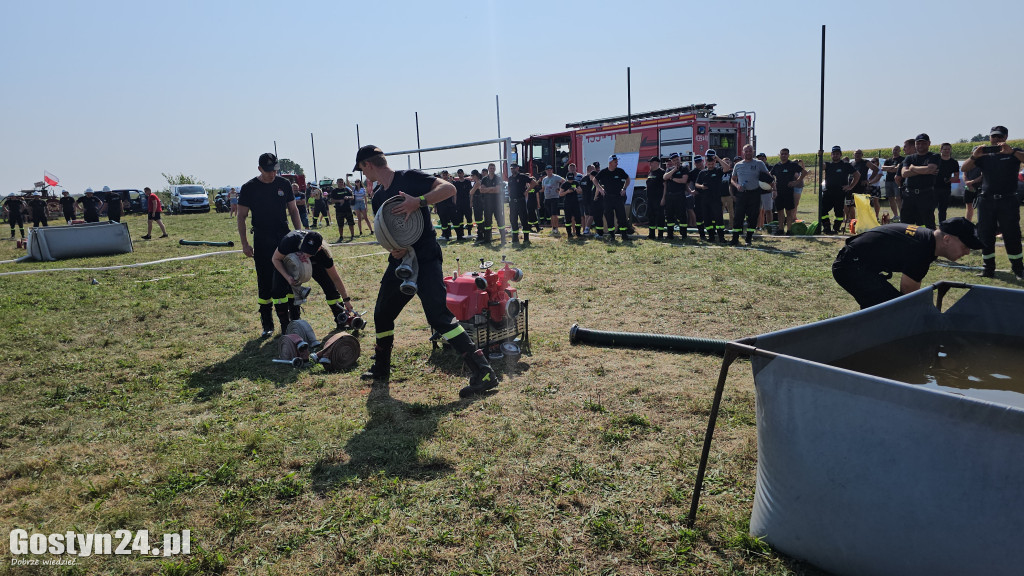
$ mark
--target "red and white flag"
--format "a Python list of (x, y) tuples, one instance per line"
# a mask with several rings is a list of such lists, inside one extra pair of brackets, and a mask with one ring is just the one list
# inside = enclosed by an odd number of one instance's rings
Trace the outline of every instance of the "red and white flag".
[(52, 186), (59, 186), (59, 178), (53, 175), (46, 171), (44, 171), (44, 181), (47, 185)]

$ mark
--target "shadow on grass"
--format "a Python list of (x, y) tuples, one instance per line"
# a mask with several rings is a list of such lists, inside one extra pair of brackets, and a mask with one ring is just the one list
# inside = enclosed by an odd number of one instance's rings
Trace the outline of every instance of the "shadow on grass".
[(440, 456), (429, 457), (420, 454), (420, 445), (435, 434), (440, 420), (448, 414), (466, 409), (473, 402), (486, 396), (434, 405), (418, 402), (410, 403), (391, 398), (389, 384), (374, 384), (367, 397), (368, 422), (347, 443), (344, 450), (349, 459), (343, 463), (331, 458), (321, 460), (314, 464), (312, 475), (312, 489), (319, 493), (326, 492), (354, 477), (365, 478), (383, 474), (389, 477), (428, 479), (449, 474), (453, 471), (452, 463)]
[(240, 379), (247, 379), (251, 381), (269, 380), (280, 386), (296, 381), (300, 371), (287, 365), (272, 363), (272, 359), (277, 357), (280, 344), (280, 337), (262, 339), (258, 338), (248, 341), (237, 353), (230, 357), (192, 372), (186, 381), (188, 388), (197, 390), (196, 401), (204, 402), (222, 394), (223, 384)]

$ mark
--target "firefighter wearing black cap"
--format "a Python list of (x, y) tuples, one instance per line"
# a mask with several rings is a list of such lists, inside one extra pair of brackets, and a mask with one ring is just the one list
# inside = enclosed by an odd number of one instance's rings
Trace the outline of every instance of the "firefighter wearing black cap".
[[(322, 289), (333, 318), (338, 321), (342, 312), (353, 313), (350, 296), (335, 266), (331, 252), (323, 243), (323, 236), (316, 231), (300, 230), (292, 230), (283, 237), (273, 254), (272, 261), (278, 274), (274, 276), (274, 292), (288, 291), (298, 284), (297, 279), (289, 275), (284, 263), (285, 258), (291, 254), (298, 253), (300, 259), (311, 262), (312, 278)], [(343, 327), (339, 321), (339, 328)]]
[(697, 201), (703, 211), (703, 227), (697, 226), (701, 239), (705, 239), (704, 231), (707, 230), (708, 240), (714, 241), (716, 233), (720, 242), (726, 242), (722, 198), (728, 194), (727, 184), (724, 180), (726, 174), (732, 170), (732, 164), (727, 158), (718, 158), (715, 150), (710, 149), (705, 154), (706, 158), (705, 167), (699, 174), (695, 188), (697, 192)]
[(975, 147), (971, 156), (962, 166), (963, 172), (970, 172), (976, 167), (981, 170), (982, 184), (977, 203), (979, 236), (983, 245), (982, 251), (984, 266), (981, 277), (995, 277), (995, 239), (997, 228), (1002, 234), (1005, 248), (1016, 280), (1024, 280), (1024, 254), (1022, 250), (1019, 201), (1015, 194), (1018, 177), (1024, 157), (1024, 150), (1010, 147), (1007, 143), (1008, 130), (1003, 126), (995, 126), (990, 131), (990, 145)]
[[(842, 160), (842, 148), (834, 145), (831, 150), (831, 162), (826, 162), (823, 169), (825, 177), (825, 188), (821, 199), (819, 217), (820, 229), (823, 234), (837, 234), (844, 226), (844, 204), (846, 193), (853, 189), (859, 180), (860, 174), (853, 165)], [(831, 220), (828, 213), (831, 208), (834, 214), (834, 221)]]
[(605, 224), (609, 240), (614, 240), (615, 234), (619, 233), (624, 240), (628, 238), (629, 225), (626, 220), (625, 201), (625, 192), (629, 186), (630, 178), (624, 170), (618, 167), (618, 158), (614, 154), (609, 157), (608, 167), (599, 172), (596, 179), (605, 202)]
[[(932, 262), (939, 256), (955, 261), (970, 253), (970, 249), (983, 249), (974, 224), (962, 217), (945, 220), (937, 231), (915, 225), (893, 224), (879, 226), (847, 239), (832, 266), (833, 275), (838, 284), (854, 297), (862, 309), (879, 304), (918, 290)], [(899, 291), (888, 282), (894, 272), (902, 273)]]
[(915, 153), (904, 158), (902, 176), (904, 178), (906, 189), (904, 193), (901, 221), (905, 223), (913, 223), (931, 228), (935, 228), (935, 211), (937, 204), (934, 188), (936, 176), (942, 159), (939, 155), (929, 151), (930, 139), (927, 134), (921, 133), (915, 139)]
[(646, 182), (646, 194), (648, 239), (664, 238), (666, 220), (665, 215), (666, 208), (664, 194), (665, 183), (664, 176), (665, 171), (662, 167), (661, 160), (657, 155), (649, 159), (649, 170)]
[(687, 213), (687, 226), (691, 223), (702, 233), (700, 238), (704, 239), (703, 229), (703, 207), (696, 192), (696, 183), (700, 172), (704, 170), (705, 164), (703, 156), (697, 155), (693, 157), (693, 167), (690, 169), (688, 179), (688, 191), (685, 202)]
[(532, 226), (527, 208), (526, 191), (537, 185), (535, 181), (526, 174), (521, 173), (517, 164), (513, 163), (510, 166), (510, 175), (508, 179), (509, 207), (510, 214), (512, 243), (515, 244), (519, 242), (519, 234), (522, 230), (524, 244), (530, 242), (529, 236)]
[[(442, 269), (442, 253), (432, 226), (425, 225), (421, 235), (413, 244), (419, 268), (417, 283), (419, 296), (428, 324), (460, 354), (472, 373), (468, 386), (460, 390), (460, 397), (466, 397), (494, 388), (498, 383), (497, 377), (483, 354), (448, 309)], [(429, 205), (455, 195), (455, 188), (452, 184), (415, 170), (391, 170), (381, 148), (369, 145), (359, 149), (354, 170), (362, 171), (369, 180), (376, 183), (372, 201), (375, 214), (385, 201), (399, 195), (403, 200), (391, 209), (394, 214), (408, 216), (418, 210), (426, 223), (429, 223)], [(394, 274), (406, 250), (396, 250), (389, 255), (387, 267), (381, 281), (374, 311), (376, 338), (374, 363), (362, 378), (386, 382), (390, 376), (395, 320), (413, 297), (400, 291), (402, 281)]]
[(467, 235), (471, 233), (473, 221), (473, 213), (470, 193), (473, 187), (473, 183), (466, 175), (463, 169), (459, 168), (456, 172), (455, 178), (452, 182), (457, 191), (455, 196), (456, 210), (455, 224), (459, 239), (463, 239), (463, 234)]
[(25, 238), (24, 225), (24, 219), (25, 203), (21, 196), (10, 195), (4, 200), (3, 205), (8, 211), (8, 219), (11, 231), (10, 237), (13, 241), (15, 237), (15, 226), (17, 225), (20, 231), (21, 238)]
[[(244, 256), (253, 258), (257, 279), (259, 312), (261, 320), (263, 338), (272, 335), (274, 330), (273, 315), (275, 311), (283, 333), (291, 319), (290, 304), (293, 295), (273, 264), (273, 256), (283, 238), (289, 231), (287, 213), (295, 229), (301, 228), (299, 215), (290, 181), (277, 175), (278, 165), (277, 157), (271, 153), (264, 153), (259, 157), (258, 164), (259, 175), (244, 184), (240, 189), (237, 211), (237, 226)], [(247, 218), (252, 213), (252, 224), (253, 244), (249, 243), (247, 231)]]
[[(663, 171), (663, 180), (665, 184), (665, 193), (662, 203), (665, 211), (663, 228), (666, 232), (669, 240), (673, 239), (675, 227), (679, 226), (681, 238), (685, 240), (687, 236), (688, 224), (688, 217), (686, 209), (686, 194), (689, 190), (688, 184), (690, 175), (677, 153), (672, 153), (669, 158), (670, 164), (667, 170)], [(662, 233), (659, 229), (659, 238)]]
[(576, 168), (574, 163), (569, 163), (565, 179), (559, 186), (559, 195), (563, 200), (564, 222), (567, 234), (567, 238), (572, 238), (574, 230), (576, 238), (582, 238), (582, 212), (579, 199), (581, 175), (576, 172)]

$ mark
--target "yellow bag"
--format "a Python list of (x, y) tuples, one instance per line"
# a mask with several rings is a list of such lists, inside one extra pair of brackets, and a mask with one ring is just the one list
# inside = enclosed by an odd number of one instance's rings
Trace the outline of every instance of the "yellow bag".
[(880, 225), (876, 216), (872, 205), (870, 196), (865, 194), (854, 194), (856, 221), (856, 233), (860, 233)]

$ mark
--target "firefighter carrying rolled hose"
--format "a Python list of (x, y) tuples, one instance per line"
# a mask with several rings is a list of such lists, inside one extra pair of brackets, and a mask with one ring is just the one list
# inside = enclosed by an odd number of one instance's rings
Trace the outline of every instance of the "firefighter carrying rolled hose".
[[(442, 268), (442, 254), (432, 226), (424, 225), (409, 246), (415, 253), (417, 263), (416, 288), (427, 320), (431, 327), (445, 338), (462, 357), (472, 374), (468, 385), (460, 390), (460, 397), (467, 397), (496, 387), (499, 380), (484, 356), (447, 307)], [(362, 171), (369, 180), (378, 183), (372, 199), (375, 214), (386, 209), (387, 219), (383, 231), (380, 219), (374, 230), (379, 240), (383, 232), (397, 237), (410, 220), (417, 218), (429, 223), (429, 206), (456, 194), (454, 185), (416, 170), (391, 170), (381, 148), (369, 145), (358, 149), (354, 170)], [(402, 290), (403, 279), (396, 274), (408, 249), (390, 249), (388, 264), (381, 281), (374, 312), (376, 339), (374, 363), (362, 378), (386, 382), (390, 376), (395, 320), (414, 295)], [(384, 207), (385, 201), (399, 197)]]
[[(323, 236), (318, 232), (306, 230), (293, 230), (285, 235), (272, 256), (272, 261), (280, 276), (275, 276), (275, 294), (283, 288), (299, 286), (311, 278), (301, 278), (300, 265), (289, 270), (289, 260), (309, 263), (309, 276), (322, 288), (328, 305), (335, 320), (341, 329), (348, 316), (353, 313), (351, 299), (336, 267), (330, 251), (323, 243)], [(309, 288), (304, 288), (300, 297), (292, 301), (290, 311), (291, 321), (301, 318), (301, 305), (304, 301), (304, 296), (308, 294)], [(276, 285), (279, 282), (285, 282), (287, 286)]]

